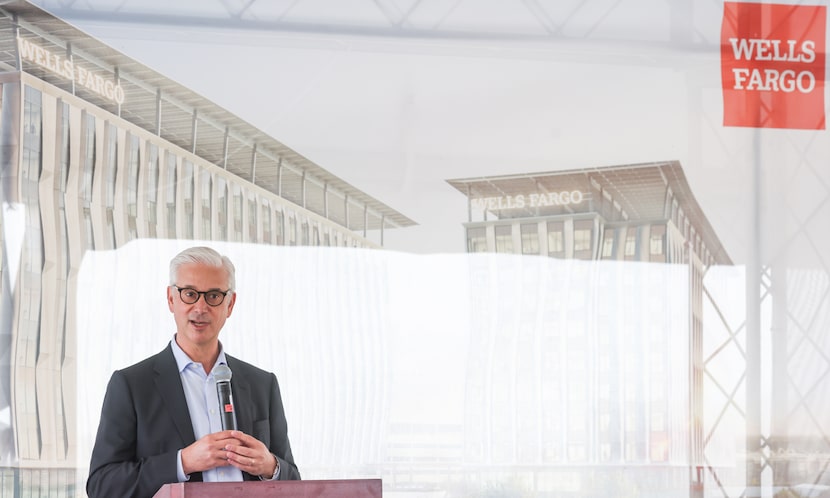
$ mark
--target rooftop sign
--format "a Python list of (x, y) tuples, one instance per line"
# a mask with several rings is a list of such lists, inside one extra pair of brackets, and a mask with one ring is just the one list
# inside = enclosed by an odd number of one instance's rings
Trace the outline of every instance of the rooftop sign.
[(111, 79), (106, 79), (98, 74), (93, 73), (82, 67), (74, 65), (73, 61), (53, 53), (26, 39), (18, 37), (18, 48), (21, 58), (44, 68), (57, 75), (72, 81), (92, 92), (117, 104), (123, 104), (125, 97), (123, 88)]
[(564, 206), (580, 204), (584, 198), (583, 193), (578, 190), (570, 191), (542, 193), (522, 194), (511, 196), (492, 197), (471, 199), (471, 203), (474, 208), (483, 210), (494, 211), (510, 209), (535, 208), (557, 206)]

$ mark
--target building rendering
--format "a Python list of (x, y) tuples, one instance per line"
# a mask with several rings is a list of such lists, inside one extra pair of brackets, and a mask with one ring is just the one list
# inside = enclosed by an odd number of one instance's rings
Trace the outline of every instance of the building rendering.
[[(75, 288), (81, 262), (88, 251), (115, 250), (136, 239), (185, 239), (293, 246), (382, 247), (384, 230), (412, 225), (410, 219), (340, 179), (228, 111), (124, 55), (30, 3), (23, 0), (0, 2), (0, 239), (2, 265), (0, 295), (0, 369), (10, 375), (0, 380), (0, 468), (53, 469), (43, 477), (51, 489), (60, 488), (61, 469), (66, 469), (67, 486), (74, 482), (76, 436), (75, 377), (77, 342)], [(0, 475), (0, 495), (20, 485), (17, 476)], [(35, 471), (19, 479), (40, 479)]]
[[(661, 496), (686, 496), (700, 486), (704, 457), (703, 396), (704, 372), (702, 349), (704, 304), (703, 279), (709, 266), (732, 264), (691, 191), (678, 161), (544, 173), (451, 180), (447, 181), (468, 198), (468, 221), (464, 225), (468, 253), (496, 253), (536, 257), (505, 260), (511, 271), (492, 271), (492, 264), (472, 267), (470, 277), (476, 287), (491, 289), (490, 293), (474, 293), (476, 310), (513, 310), (510, 314), (480, 313), (471, 317), (473, 334), (468, 365), (466, 412), (474, 429), (465, 436), (465, 461), (487, 466), (512, 465), (524, 469), (529, 488), (559, 496), (602, 496), (604, 481), (613, 480), (615, 493), (625, 488), (624, 481), (653, 483)], [(496, 406), (522, 406), (520, 414), (492, 409)]]
[(678, 161), (666, 162), (546, 173), (450, 180), (450, 184), (468, 197), (468, 221), (465, 225), (468, 252), (496, 252), (546, 256), (570, 259), (685, 263), (692, 260), (705, 267), (714, 264), (732, 264), (693, 195)]

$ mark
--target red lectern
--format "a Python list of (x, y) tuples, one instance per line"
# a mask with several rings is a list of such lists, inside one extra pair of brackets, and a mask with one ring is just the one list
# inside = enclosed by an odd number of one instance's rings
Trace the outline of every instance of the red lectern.
[(311, 498), (382, 498), (382, 484), (381, 479), (351, 479), (349, 480), (322, 480), (276, 481), (216, 482), (207, 483), (201, 482), (166, 484), (159, 489), (153, 498)]

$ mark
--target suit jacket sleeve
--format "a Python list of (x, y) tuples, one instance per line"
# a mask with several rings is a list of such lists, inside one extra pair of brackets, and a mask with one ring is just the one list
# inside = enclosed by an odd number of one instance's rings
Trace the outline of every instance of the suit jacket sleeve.
[(271, 440), (268, 446), (272, 453), (278, 458), (280, 467), (279, 480), (297, 480), (301, 479), (300, 474), (294, 460), (287, 433), (287, 424), (279, 386), (275, 375), (272, 372), (270, 376), (271, 383), (269, 394), (270, 411), (272, 415), (270, 418), (270, 424)]
[[(234, 399), (239, 429), (259, 440), (277, 457), (280, 467), (279, 480), (300, 480), (300, 474), (295, 463), (288, 437), (287, 423), (279, 385), (274, 373), (266, 371), (232, 357), (226, 354), (228, 365), (234, 373), (231, 382), (233, 387)], [(245, 480), (259, 480), (258, 476), (242, 473)]]
[(90, 462), (90, 472), (87, 482), (86, 489), (90, 498), (141, 498), (152, 497), (163, 484), (177, 482), (176, 470), (178, 449), (163, 448), (158, 454), (145, 453), (140, 456), (139, 446), (142, 434), (138, 434), (137, 414), (135, 400), (139, 394), (135, 393), (123, 372), (116, 371), (110, 379), (103, 404), (101, 418)]

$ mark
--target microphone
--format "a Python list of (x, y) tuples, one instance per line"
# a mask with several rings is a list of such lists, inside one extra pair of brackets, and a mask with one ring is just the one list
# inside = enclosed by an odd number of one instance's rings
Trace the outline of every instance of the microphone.
[(224, 364), (220, 364), (214, 368), (214, 376), (219, 404), (222, 430), (236, 430), (236, 422), (234, 414), (234, 410), (233, 399), (230, 382), (232, 375), (230, 368)]

